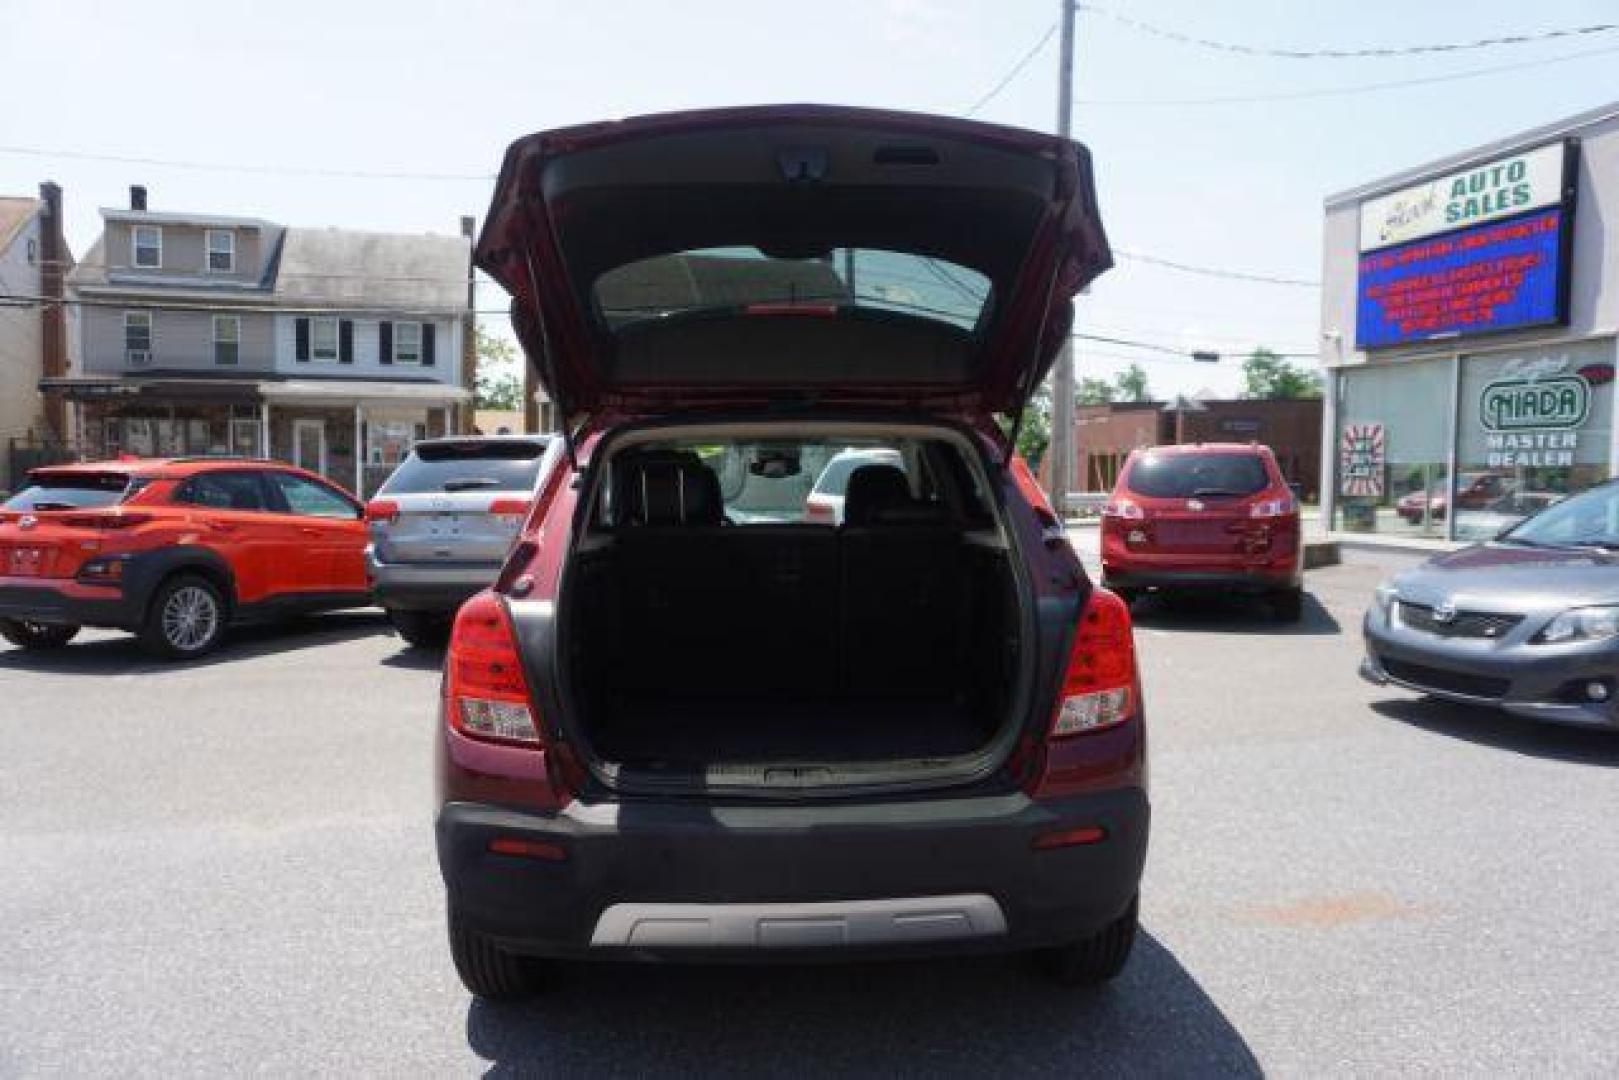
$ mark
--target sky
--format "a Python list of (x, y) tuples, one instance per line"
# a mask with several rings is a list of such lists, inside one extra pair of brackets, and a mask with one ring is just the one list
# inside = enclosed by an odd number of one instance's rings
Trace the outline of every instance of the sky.
[[(815, 3), (609, 0), (319, 0), (93, 3), (76, 0), (0, 0), (0, 69), (9, 89), (0, 116), (0, 195), (31, 195), (46, 178), (64, 186), (70, 247), (81, 254), (100, 232), (98, 208), (126, 206), (128, 184), (145, 183), (152, 208), (256, 216), (295, 226), (454, 233), (463, 214), (483, 216), (505, 145), (524, 133), (579, 122), (692, 107), (783, 102), (852, 104), (962, 115), (987, 95), (1058, 21), (1061, 0), (819, 0)], [(1619, 32), (1404, 57), (1295, 60), (1248, 55), (1165, 39), (1129, 25), (1131, 18), (1197, 37), (1258, 47), (1313, 50), (1429, 45), (1619, 21), (1619, 0), (1221, 0), (1101, 0), (1078, 15), (1073, 134), (1092, 149), (1105, 225), (1120, 253), (1307, 282), (1320, 279), (1322, 202), (1328, 194), (1619, 98)], [(1318, 290), (1192, 274), (1125, 257), (1077, 305), (1080, 331), (1158, 344), (1165, 352), (1091, 343), (1077, 349), (1078, 375), (1108, 377), (1137, 360), (1156, 394), (1239, 392), (1241, 356), (1257, 345), (1313, 355), (1320, 347)], [(1056, 130), (1058, 46), (1054, 35), (975, 117), (1035, 129)], [(1337, 89), (1534, 65), (1441, 82), (1339, 94)], [(479, 308), (505, 310), (498, 286), (484, 285)], [(1220, 363), (1192, 363), (1191, 350), (1219, 351)], [(92, 157), (142, 158), (188, 165), (104, 161)]]

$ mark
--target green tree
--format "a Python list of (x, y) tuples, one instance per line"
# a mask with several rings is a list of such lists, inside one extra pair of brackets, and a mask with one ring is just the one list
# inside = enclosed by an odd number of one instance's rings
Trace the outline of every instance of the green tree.
[(1255, 349), (1243, 363), (1244, 389), (1243, 396), (1251, 399), (1318, 398), (1323, 393), (1319, 374), (1290, 363), (1270, 349), (1261, 347)]
[(1052, 398), (1049, 383), (1042, 383), (1029, 400), (1023, 414), (1017, 440), (1017, 451), (1028, 463), (1031, 469), (1037, 470), (1051, 439)]
[(1132, 363), (1127, 369), (1116, 376), (1117, 400), (1128, 402), (1144, 402), (1152, 400), (1146, 372), (1137, 363)]
[(1105, 404), (1113, 401), (1117, 395), (1115, 385), (1104, 379), (1093, 377), (1084, 377), (1078, 381), (1075, 397), (1076, 403), (1086, 405)]
[(516, 348), (510, 341), (492, 334), (480, 324), (475, 326), (475, 343), (477, 355), (476, 382), (474, 393), (475, 407), (479, 409), (514, 411), (522, 408), (523, 379)]

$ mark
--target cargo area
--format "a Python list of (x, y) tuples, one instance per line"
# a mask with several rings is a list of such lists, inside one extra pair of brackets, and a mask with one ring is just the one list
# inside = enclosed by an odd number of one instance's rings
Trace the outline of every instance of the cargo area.
[(575, 559), (563, 606), (574, 724), (597, 759), (629, 773), (696, 779), (720, 769), (770, 783), (771, 768), (827, 770), (902, 763), (913, 775), (985, 752), (1008, 727), (1019, 658), (1019, 593), (1001, 528), (960, 450), (948, 442), (907, 439), (873, 445), (871, 462), (847, 471), (841, 525), (803, 522), (803, 502), (834, 450), (781, 444), (705, 454), (680, 444), (639, 447), (615, 458), (599, 518)]

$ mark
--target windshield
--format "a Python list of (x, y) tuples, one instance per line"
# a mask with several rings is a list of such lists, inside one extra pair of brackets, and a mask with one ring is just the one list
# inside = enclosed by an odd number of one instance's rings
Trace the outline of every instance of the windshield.
[(699, 311), (727, 311), (757, 305), (832, 305), (899, 312), (946, 322), (970, 330), (989, 307), (990, 279), (974, 270), (935, 258), (882, 250), (837, 248), (809, 258), (776, 258), (750, 246), (690, 250), (636, 261), (601, 274), (593, 288), (593, 302), (606, 324), (615, 329), (640, 321)]
[(1584, 546), (1619, 547), (1619, 485), (1610, 484), (1580, 494), (1548, 508), (1511, 529), (1502, 537), (1513, 542), (1554, 546)]
[(133, 480), (124, 473), (53, 473), (31, 475), (30, 485), (10, 498), (0, 508), (11, 510), (58, 510), (107, 507), (118, 503), (144, 486), (145, 481)]
[(477, 490), (532, 491), (536, 484), (547, 443), (538, 439), (491, 442), (477, 441), (419, 444), (379, 489), (378, 495), (397, 495)]
[(1147, 454), (1137, 459), (1127, 472), (1126, 487), (1136, 494), (1152, 498), (1234, 497), (1257, 494), (1269, 487), (1270, 481), (1263, 463), (1257, 455), (1249, 453), (1178, 453), (1174, 454)]

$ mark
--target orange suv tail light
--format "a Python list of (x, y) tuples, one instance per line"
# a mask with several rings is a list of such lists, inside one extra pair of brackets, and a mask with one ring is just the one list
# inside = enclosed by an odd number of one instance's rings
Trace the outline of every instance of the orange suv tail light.
[(1138, 679), (1131, 621), (1127, 604), (1113, 593), (1099, 587), (1093, 589), (1080, 616), (1050, 733), (1056, 739), (1101, 730), (1121, 724), (1135, 714)]
[(463, 604), (455, 620), (446, 658), (447, 723), (458, 733), (482, 741), (537, 748), (543, 746), (510, 620), (499, 596), (486, 590)]

